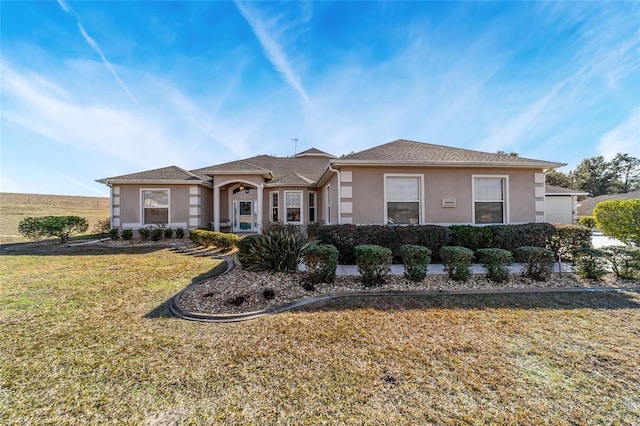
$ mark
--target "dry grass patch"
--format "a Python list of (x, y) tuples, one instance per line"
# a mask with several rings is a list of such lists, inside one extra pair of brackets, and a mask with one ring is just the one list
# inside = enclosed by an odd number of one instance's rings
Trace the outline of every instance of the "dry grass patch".
[(341, 424), (509, 423), (526, 424), (640, 423), (638, 400), (640, 348), (640, 296), (636, 293), (457, 296), (340, 300), (246, 323), (216, 325), (182, 321), (168, 317), (164, 302), (193, 279), (215, 267), (211, 259), (179, 255), (164, 249), (136, 247), (124, 249), (56, 249), (52, 252), (25, 252), (2, 256), (0, 266), (1, 301), (0, 424), (81, 424), (92, 423), (168, 424)]
[(89, 232), (92, 232), (100, 219), (109, 218), (110, 213), (109, 204), (109, 198), (97, 197), (83, 197), (35, 194), (0, 193), (0, 243), (9, 243), (30, 241), (18, 233), (18, 224), (26, 217), (38, 217), (51, 215), (58, 216), (74, 215), (86, 218), (89, 223)]

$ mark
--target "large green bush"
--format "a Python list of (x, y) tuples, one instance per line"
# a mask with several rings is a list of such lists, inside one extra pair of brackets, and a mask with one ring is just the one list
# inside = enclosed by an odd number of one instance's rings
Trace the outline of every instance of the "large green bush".
[(508, 281), (510, 274), (509, 267), (513, 262), (513, 254), (508, 250), (493, 248), (484, 248), (476, 250), (475, 255), (476, 260), (485, 268), (487, 278), (498, 283)]
[(605, 257), (611, 266), (612, 270), (617, 277), (630, 279), (640, 277), (640, 248), (628, 246), (607, 246), (602, 248)]
[(88, 223), (86, 219), (78, 216), (46, 216), (42, 217), (27, 217), (20, 222), (18, 228), (19, 232), (26, 237), (31, 239), (36, 240), (48, 237), (59, 237), (62, 243), (66, 242), (72, 235), (87, 231), (88, 227)]
[(416, 282), (424, 280), (427, 274), (428, 266), (431, 260), (431, 252), (427, 247), (412, 245), (403, 245), (400, 249), (403, 264), (405, 269), (404, 276), (409, 279)]
[(640, 248), (640, 199), (631, 199), (627, 200), (612, 200), (599, 202), (596, 206), (593, 212), (598, 228), (603, 234), (619, 240), (628, 245), (633, 245)]
[(335, 246), (322, 244), (310, 244), (302, 253), (302, 257), (308, 274), (312, 282), (316, 283), (321, 282), (329, 283), (335, 281), (336, 270), (338, 263), (338, 251)]
[(390, 249), (385, 247), (370, 244), (368, 245), (357, 245), (354, 250), (356, 255), (356, 262), (358, 270), (362, 276), (362, 281), (365, 286), (373, 286), (384, 282), (384, 277), (390, 272), (390, 268), (392, 261), (392, 253)]
[(467, 281), (471, 276), (471, 271), (470, 267), (474, 256), (474, 252), (467, 248), (460, 246), (448, 246), (441, 249), (440, 254), (445, 271), (448, 273), (449, 278), (459, 281)]
[(238, 243), (239, 251), (239, 259), (243, 267), (250, 270), (259, 270), (275, 272), (293, 272), (297, 270), (301, 260), (301, 255), (303, 251), (308, 245), (308, 239), (306, 235), (302, 234), (294, 234), (286, 230), (281, 231), (275, 231), (260, 235), (253, 236), (249, 239), (246, 237)]
[(526, 277), (531, 278), (537, 281), (544, 281), (549, 277), (553, 269), (554, 259), (554, 253), (547, 249), (541, 247), (523, 246), (516, 249), (516, 261), (523, 263), (523, 267), (522, 274)]

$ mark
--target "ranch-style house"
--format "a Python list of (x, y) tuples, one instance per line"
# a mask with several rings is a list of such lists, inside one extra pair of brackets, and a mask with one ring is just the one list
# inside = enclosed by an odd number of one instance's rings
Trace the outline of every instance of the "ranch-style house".
[(545, 173), (566, 164), (501, 154), (490, 153), (406, 140), (398, 140), (339, 157), (313, 148), (289, 157), (262, 155), (188, 171), (176, 166), (172, 166), (97, 180), (110, 187), (112, 228), (137, 229), (161, 223), (168, 227), (189, 229), (206, 227), (216, 231), (239, 233), (258, 233), (270, 222), (300, 225), (316, 222), (331, 224), (383, 224), (404, 225), (427, 224), (508, 224), (547, 221)]

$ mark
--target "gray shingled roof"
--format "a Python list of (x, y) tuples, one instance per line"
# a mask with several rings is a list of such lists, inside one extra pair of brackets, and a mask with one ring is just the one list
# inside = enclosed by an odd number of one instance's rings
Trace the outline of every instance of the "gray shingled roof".
[(546, 184), (545, 189), (546, 195), (588, 195), (588, 193), (578, 190), (550, 185)]
[(349, 163), (353, 161), (363, 163), (369, 162), (376, 163), (411, 163), (453, 165), (457, 163), (465, 165), (472, 164), (494, 165), (498, 166), (507, 165), (515, 166), (519, 165), (524, 166), (532, 165), (544, 167), (561, 167), (563, 163), (550, 162), (514, 156), (490, 153), (406, 140), (401, 139), (361, 151), (349, 154), (339, 158), (334, 163)]
[(306, 150), (295, 155), (295, 157), (318, 157), (333, 158), (337, 158), (333, 155), (323, 151), (316, 148), (311, 148), (307, 150)]
[(101, 183), (118, 182), (132, 182), (149, 181), (168, 182), (166, 181), (177, 182), (182, 181), (189, 182), (193, 181), (198, 182), (207, 179), (205, 176), (188, 171), (176, 166), (169, 166), (167, 167), (139, 172), (123, 175), (96, 180)]
[(640, 199), (640, 191), (633, 191), (628, 193), (613, 194), (603, 195), (595, 197), (590, 197), (583, 200), (579, 202), (578, 207), (578, 216), (589, 216), (593, 214), (593, 210), (597, 204), (602, 201), (617, 200)]
[[(296, 181), (300, 184), (313, 184), (318, 180), (328, 165), (329, 161), (327, 158), (319, 157), (275, 157), (266, 155), (262, 155), (242, 160), (236, 161), (208, 167), (196, 170), (200, 173), (208, 175), (231, 173), (249, 173), (264, 172), (261, 174), (269, 174), (273, 178), (272, 183), (284, 183), (284, 177), (289, 176), (285, 181)], [(297, 177), (293, 176), (295, 173)]]

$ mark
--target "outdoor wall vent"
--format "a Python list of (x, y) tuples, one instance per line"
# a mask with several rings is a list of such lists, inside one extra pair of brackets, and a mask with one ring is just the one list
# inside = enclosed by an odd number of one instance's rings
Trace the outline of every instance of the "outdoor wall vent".
[(442, 207), (445, 208), (455, 208), (456, 206), (456, 199), (454, 198), (445, 198), (447, 199), (442, 199)]

